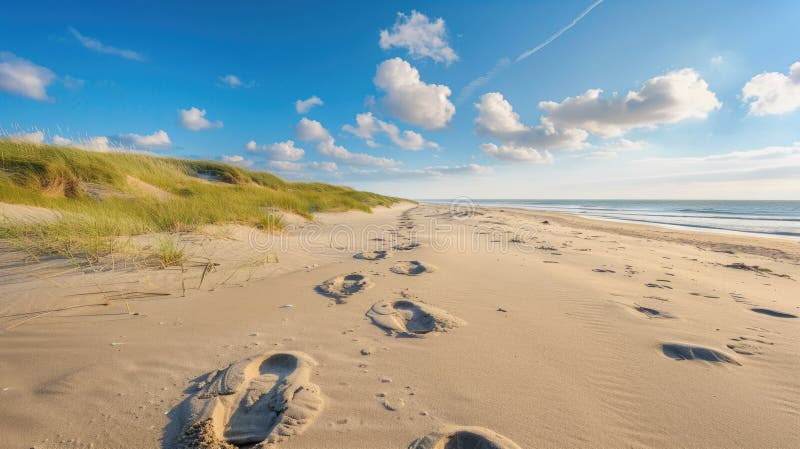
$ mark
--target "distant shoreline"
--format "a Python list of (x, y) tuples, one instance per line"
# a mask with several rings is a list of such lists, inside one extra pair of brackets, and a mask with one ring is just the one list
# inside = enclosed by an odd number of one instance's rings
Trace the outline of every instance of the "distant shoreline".
[[(465, 199), (431, 199), (418, 201), (430, 204), (440, 204), (452, 202), (459, 208), (474, 206), (497, 209), (507, 209), (569, 215), (607, 222), (648, 225), (663, 229), (670, 229), (684, 231), (694, 231), (717, 234), (777, 238), (795, 241), (800, 239), (800, 201), (780, 200), (582, 200), (537, 200)], [(786, 216), (778, 215), (758, 214), (758, 212), (736, 214), (728, 211), (708, 211), (708, 215), (676, 211), (653, 209), (594, 208), (580, 204), (593, 204), (604, 205), (611, 203), (644, 205), (677, 204), (728, 204), (739, 205), (751, 203), (763, 206), (772, 203), (794, 206), (795, 210), (777, 210), (776, 213), (786, 212)], [(763, 228), (748, 227), (748, 223), (761, 223)], [(778, 228), (778, 224), (786, 224), (789, 229), (784, 231)], [(719, 221), (729, 226), (718, 225)], [(687, 221), (680, 224), (680, 220)]]

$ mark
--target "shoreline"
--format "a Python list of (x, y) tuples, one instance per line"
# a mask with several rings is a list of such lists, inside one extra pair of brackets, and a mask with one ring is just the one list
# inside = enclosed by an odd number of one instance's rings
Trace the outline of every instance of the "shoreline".
[[(470, 205), (472, 206), (467, 206), (460, 203), (456, 203), (463, 207), (479, 207), (504, 209), (559, 214), (565, 214), (590, 219), (623, 223), (629, 223), (655, 226), (655, 227), (689, 231), (692, 230), (700, 232), (719, 233), (735, 235), (747, 235), (786, 239), (800, 241), (800, 234), (796, 233), (745, 231), (729, 229), (712, 226), (667, 223), (663, 223), (645, 220), (630, 219), (593, 215), (584, 213), (533, 207), (522, 207), (518, 205), (512, 205), (506, 206), (499, 204), (481, 204), (479, 199)], [(417, 200), (421, 203), (433, 205), (447, 205), (449, 200), (441, 200), (441, 202), (436, 202), (439, 200)], [(739, 218), (743, 220), (755, 220), (760, 219), (769, 220), (769, 217), (761, 216), (753, 218)], [(684, 216), (687, 218), (705, 218), (694, 216)], [(673, 215), (676, 217), (685, 217), (681, 215)], [(771, 200), (763, 200), (767, 203)], [(673, 200), (663, 200), (668, 202)], [(736, 202), (734, 199), (729, 201)]]

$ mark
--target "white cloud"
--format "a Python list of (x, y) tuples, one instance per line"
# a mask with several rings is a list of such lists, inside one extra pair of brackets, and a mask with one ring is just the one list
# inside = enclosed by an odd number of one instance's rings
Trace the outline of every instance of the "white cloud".
[(410, 56), (415, 59), (428, 57), (438, 62), (451, 63), (458, 60), (458, 56), (448, 43), (445, 22), (441, 17), (432, 22), (423, 14), (412, 10), (411, 15), (407, 16), (402, 13), (398, 13), (396, 21), (391, 30), (381, 30), (380, 35), (379, 47), (386, 50), (392, 47), (406, 48)]
[(47, 68), (37, 65), (27, 60), (17, 57), (13, 54), (8, 52), (0, 52), (0, 90), (4, 91), (10, 94), (22, 96), (41, 101), (50, 100), (46, 91), (47, 86), (56, 78), (55, 74)]
[(269, 165), (280, 171), (286, 171), (295, 172), (307, 169), (312, 169), (332, 173), (337, 171), (339, 166), (334, 162), (320, 162), (314, 161), (302, 163), (287, 161), (270, 161)]
[(236, 165), (247, 168), (252, 166), (254, 162), (250, 160), (246, 159), (240, 155), (223, 155), (220, 159), (224, 162)]
[(122, 146), (133, 148), (152, 149), (162, 149), (170, 147), (172, 143), (167, 133), (163, 130), (159, 130), (149, 135), (142, 135), (131, 133), (118, 135), (113, 137), (113, 140), (117, 143)]
[(432, 166), (416, 169), (387, 168), (382, 170), (362, 171), (358, 174), (384, 179), (389, 178), (440, 178), (449, 175), (474, 175), (484, 175), (492, 173), (494, 168), (472, 163), (467, 164), (455, 165), (444, 165)]
[(347, 125), (343, 126), (343, 130), (363, 139), (372, 147), (377, 146), (374, 140), (377, 133), (384, 133), (388, 136), (392, 143), (402, 149), (412, 151), (418, 151), (426, 148), (439, 148), (439, 145), (434, 142), (428, 141), (420, 134), (410, 130), (401, 131), (397, 126), (391, 123), (385, 122), (374, 117), (371, 112), (356, 115), (356, 122), (357, 126)]
[(419, 72), (407, 62), (399, 58), (395, 58), (385, 61), (379, 65), (374, 81), (376, 86), (386, 92), (386, 96), (382, 99), (383, 105), (390, 114), (405, 122), (427, 129), (441, 129), (448, 125), (456, 111), (455, 107), (448, 98), (451, 93), (450, 88), (444, 85), (430, 84), (421, 81)]
[(738, 162), (745, 163), (749, 165), (756, 161), (771, 161), (780, 160), (787, 161), (790, 159), (800, 163), (800, 142), (796, 142), (789, 146), (772, 146), (751, 150), (740, 150), (703, 156), (691, 157), (653, 158), (640, 160), (644, 162), (669, 162), (693, 165), (700, 162)]
[(387, 158), (377, 157), (364, 153), (353, 153), (341, 146), (335, 145), (335, 139), (331, 138), (321, 142), (317, 146), (317, 151), (321, 154), (344, 163), (353, 165), (389, 167), (399, 165), (397, 161)]
[(29, 143), (40, 144), (44, 142), (45, 136), (42, 131), (36, 131), (28, 133), (22, 132), (8, 135), (6, 139), (16, 142), (25, 142)]
[(540, 102), (539, 107), (548, 113), (547, 118), (555, 127), (563, 129), (582, 129), (603, 137), (619, 136), (632, 129), (673, 123), (692, 118), (706, 118), (711, 111), (721, 108), (721, 104), (714, 93), (708, 89), (708, 85), (694, 69), (686, 68), (655, 77), (647, 81), (639, 91), (632, 91), (623, 96), (614, 95), (610, 98), (601, 98), (602, 89), (591, 89), (579, 96), (567, 98), (560, 103), (549, 101)]
[(757, 116), (788, 113), (800, 108), (800, 60), (790, 66), (789, 76), (776, 72), (763, 73), (755, 76), (743, 87), (742, 92), (743, 100), (749, 104), (749, 114)]
[(502, 145), (498, 146), (492, 143), (480, 144), (480, 149), (486, 154), (496, 159), (506, 161), (530, 163), (551, 163), (553, 159), (551, 154), (545, 150), (544, 155), (535, 149), (526, 147), (512, 145)]
[(134, 51), (125, 49), (121, 49), (104, 44), (98, 40), (88, 37), (83, 35), (73, 28), (69, 28), (69, 30), (74, 37), (85, 47), (100, 53), (109, 54), (122, 57), (126, 59), (143, 62), (145, 59), (142, 55)]
[(113, 136), (96, 136), (77, 139), (73, 139), (57, 135), (53, 135), (52, 144), (60, 146), (69, 146), (83, 149), (91, 151), (106, 152), (116, 151), (123, 152), (142, 152), (146, 150), (158, 150), (170, 147), (172, 143), (167, 133), (161, 129), (149, 135), (142, 135), (131, 133), (121, 134)]
[(123, 151), (126, 149), (114, 145), (107, 136), (94, 136), (74, 142), (73, 141), (71, 146), (91, 151), (105, 152), (118, 151)]
[(393, 159), (377, 157), (363, 153), (353, 153), (341, 146), (335, 145), (335, 140), (324, 126), (318, 121), (302, 118), (299, 122), (295, 129), (296, 136), (301, 140), (318, 142), (316, 149), (318, 153), (339, 161), (349, 165), (378, 166), (389, 167), (399, 165), (399, 163)]
[(331, 138), (330, 134), (319, 121), (302, 118), (295, 127), (295, 132), (298, 138), (299, 139), (305, 141), (322, 141)]
[(317, 96), (313, 96), (305, 100), (298, 100), (295, 102), (295, 106), (297, 113), (305, 114), (311, 109), (315, 106), (320, 106), (325, 103)]
[(302, 148), (295, 147), (294, 141), (290, 140), (283, 142), (279, 142), (271, 144), (258, 145), (256, 142), (251, 140), (246, 146), (248, 151), (265, 155), (269, 160), (288, 161), (296, 161), (300, 159), (304, 156), (305, 152)]
[(245, 82), (241, 80), (238, 76), (231, 74), (227, 74), (219, 77), (219, 81), (224, 85), (231, 88), (250, 88), (254, 86), (254, 82)]
[(63, 146), (68, 146), (72, 144), (73, 142), (71, 139), (63, 137), (58, 135), (54, 135), (52, 140), (54, 145)]
[(577, 155), (576, 157), (587, 159), (612, 159), (617, 157), (620, 153), (624, 153), (641, 150), (647, 146), (646, 142), (640, 140), (636, 141), (622, 138), (617, 140), (593, 147), (589, 152)]
[(480, 102), (475, 105), (479, 112), (479, 114), (475, 121), (477, 134), (500, 139), (506, 145), (551, 149), (577, 149), (582, 148), (588, 136), (588, 132), (578, 129), (558, 129), (548, 119), (543, 118), (540, 125), (529, 127), (523, 124), (509, 102), (500, 93), (494, 92), (485, 94), (480, 98)]
[(218, 128), (222, 128), (224, 124), (220, 121), (216, 121), (212, 122), (205, 118), (206, 112), (205, 108), (201, 110), (195, 107), (191, 107), (190, 109), (182, 110), (184, 109), (179, 110), (179, 123), (183, 128), (194, 131)]

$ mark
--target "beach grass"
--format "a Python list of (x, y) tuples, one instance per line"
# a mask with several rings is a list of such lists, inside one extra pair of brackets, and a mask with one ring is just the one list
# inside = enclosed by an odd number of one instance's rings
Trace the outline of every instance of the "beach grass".
[(56, 212), (59, 219), (27, 222), (0, 221), (0, 238), (35, 256), (50, 254), (96, 259), (112, 252), (115, 239), (121, 236), (192, 231), (204, 225), (233, 223), (247, 225), (273, 232), (284, 230), (285, 223), (278, 212), (296, 214), (309, 219), (314, 212), (358, 210), (368, 212), (375, 206), (389, 206), (400, 199), (355, 190), (347, 187), (311, 182), (289, 182), (267, 172), (249, 170), (221, 162), (170, 158), (131, 152), (95, 152), (72, 148), (0, 140), (0, 202), (46, 208)]

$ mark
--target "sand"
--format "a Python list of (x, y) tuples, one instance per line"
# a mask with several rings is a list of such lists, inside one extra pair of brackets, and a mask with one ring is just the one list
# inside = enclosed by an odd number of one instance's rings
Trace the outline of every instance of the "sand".
[[(447, 206), (403, 204), (366, 213), (323, 214), (280, 237), (235, 226), (210, 228), (201, 233), (177, 235), (191, 256), (184, 268), (160, 269), (103, 262), (96, 269), (78, 272), (60, 259), (33, 262), (6, 248), (0, 257), (0, 448), (135, 448), (230, 447), (228, 441), (280, 448), (466, 448), (800, 448), (800, 243), (796, 240), (686, 231), (591, 220), (575, 216), (504, 209), (451, 210)], [(346, 277), (354, 273), (369, 281), (356, 290)], [(131, 241), (146, 247), (155, 236), (142, 236)], [(334, 296), (319, 289), (328, 280)]]

